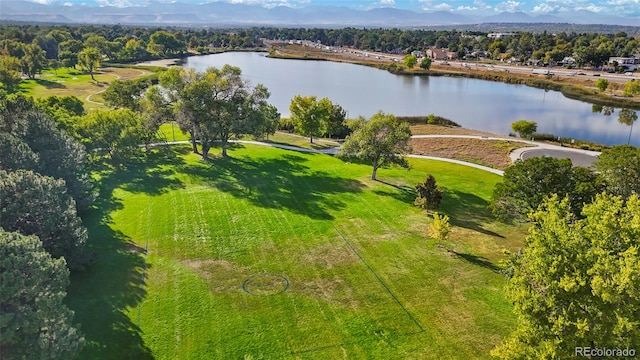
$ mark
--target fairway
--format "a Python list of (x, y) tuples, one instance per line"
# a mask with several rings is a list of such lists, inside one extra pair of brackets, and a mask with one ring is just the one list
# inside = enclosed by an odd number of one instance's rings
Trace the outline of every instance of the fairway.
[[(162, 149), (147, 155), (147, 159), (123, 170), (105, 169), (96, 173), (101, 179), (101, 196), (97, 208), (88, 219), (92, 249), (104, 254), (90, 271), (73, 277), (68, 301), (89, 342), (84, 352), (87, 358), (226, 359), (362, 359), (483, 358), (511, 330), (515, 320), (501, 290), (506, 280), (496, 269), (503, 248), (515, 248), (522, 243), (523, 231), (492, 223), (485, 206), (498, 177), (475, 169), (440, 162), (412, 159), (412, 169), (382, 169), (378, 181), (369, 180), (370, 166), (347, 162), (322, 154), (312, 154), (248, 145), (234, 145), (226, 159), (216, 158), (206, 164), (187, 152), (188, 146), (174, 147), (175, 156), (168, 159)], [(454, 229), (450, 241), (441, 244), (427, 237), (428, 221), (424, 212), (413, 205), (413, 186), (422, 180), (430, 172), (446, 190), (441, 210), (451, 216)]]

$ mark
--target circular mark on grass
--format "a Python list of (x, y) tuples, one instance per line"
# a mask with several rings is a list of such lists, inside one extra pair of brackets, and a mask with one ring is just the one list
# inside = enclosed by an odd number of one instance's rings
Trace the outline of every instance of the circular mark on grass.
[(268, 296), (281, 294), (287, 290), (289, 286), (289, 281), (284, 275), (265, 273), (250, 275), (242, 284), (242, 289), (249, 294), (257, 296)]

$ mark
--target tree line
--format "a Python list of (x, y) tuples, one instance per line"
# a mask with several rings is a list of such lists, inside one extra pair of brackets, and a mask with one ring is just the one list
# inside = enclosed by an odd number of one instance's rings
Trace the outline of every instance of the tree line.
[(444, 48), (457, 53), (460, 58), (487, 57), (493, 59), (514, 59), (518, 62), (524, 63), (531, 59), (549, 62), (560, 62), (566, 57), (573, 57), (578, 65), (602, 66), (611, 56), (627, 56), (640, 54), (640, 39), (621, 32), (614, 34), (578, 33), (516, 32), (506, 38), (489, 37), (489, 33), (477, 31), (342, 28), (338, 29), (307, 28), (198, 29), (129, 27), (120, 25), (106, 26), (71, 25), (57, 26), (31, 25), (2, 25), (0, 29), (0, 82), (9, 87), (18, 82), (22, 73), (32, 78), (44, 69), (61, 67), (74, 68), (78, 65), (91, 72), (100, 61), (121, 62), (134, 62), (159, 58), (183, 56), (189, 53), (205, 54), (215, 49), (263, 48), (262, 39), (318, 41), (325, 45), (350, 47), (358, 49), (403, 54), (409, 54), (415, 50), (424, 50), (430, 47)]
[[(0, 90), (0, 184), (0, 272), (3, 278), (0, 293), (0, 355), (3, 359), (42, 358), (73, 358), (82, 347), (84, 340), (73, 321), (73, 313), (63, 303), (69, 281), (69, 268), (79, 271), (90, 265), (95, 256), (86, 250), (87, 231), (79, 215), (89, 209), (95, 197), (87, 168), (87, 155), (83, 146), (74, 138), (58, 127), (55, 121), (32, 100), (21, 96), (8, 96)], [(48, 111), (57, 112), (52, 107)]]

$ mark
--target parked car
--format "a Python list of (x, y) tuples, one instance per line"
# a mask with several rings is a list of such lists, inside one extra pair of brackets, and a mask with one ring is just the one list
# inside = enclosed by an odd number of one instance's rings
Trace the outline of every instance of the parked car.
[(628, 76), (632, 76), (633, 74), (634, 73), (627, 71), (629, 72), (625, 72), (624, 75)]

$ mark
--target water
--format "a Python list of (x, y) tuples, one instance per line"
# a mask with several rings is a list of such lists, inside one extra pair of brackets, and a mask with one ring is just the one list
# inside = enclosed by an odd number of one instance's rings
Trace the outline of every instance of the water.
[(559, 92), (528, 87), (466, 78), (399, 76), (375, 68), (345, 63), (275, 59), (267, 58), (265, 53), (236, 52), (193, 57), (189, 57), (184, 67), (193, 67), (202, 72), (209, 66), (219, 67), (229, 64), (240, 67), (244, 76), (252, 85), (263, 83), (271, 92), (270, 102), (278, 108), (283, 117), (288, 117), (290, 100), (296, 95), (326, 97), (346, 110), (350, 119), (359, 116), (369, 117), (379, 110), (401, 116), (425, 116), (432, 113), (448, 118), (464, 127), (507, 135), (511, 130), (511, 123), (521, 119), (537, 121), (539, 132), (611, 145), (630, 143), (640, 147), (640, 122), (636, 122), (635, 129), (618, 122), (619, 108), (610, 115), (594, 112), (592, 104), (566, 98)]

